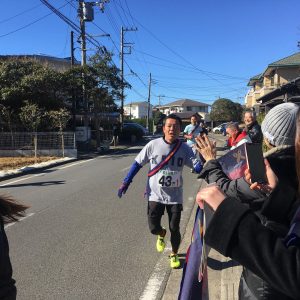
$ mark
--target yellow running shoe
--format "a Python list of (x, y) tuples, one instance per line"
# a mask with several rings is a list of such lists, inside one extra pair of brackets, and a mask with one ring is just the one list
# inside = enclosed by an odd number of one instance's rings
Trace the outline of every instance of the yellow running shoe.
[(180, 261), (177, 254), (172, 254), (169, 256), (170, 260), (170, 264), (171, 268), (179, 268), (180, 266)]
[[(158, 235), (156, 244), (156, 248), (159, 253), (163, 252), (165, 248), (165, 243), (164, 239), (165, 235), (163, 237), (159, 235)], [(167, 231), (165, 230), (167, 229), (163, 228), (165, 232)]]

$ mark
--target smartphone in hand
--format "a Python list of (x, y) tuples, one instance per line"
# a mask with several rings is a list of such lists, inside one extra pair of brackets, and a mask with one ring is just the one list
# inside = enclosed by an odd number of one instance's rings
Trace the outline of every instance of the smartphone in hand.
[(251, 174), (251, 183), (257, 182), (258, 183), (267, 183), (266, 171), (266, 167), (265, 167), (263, 154), (262, 150), (262, 146), (261, 144), (257, 144), (247, 143), (246, 146), (246, 156), (248, 168), (250, 170)]

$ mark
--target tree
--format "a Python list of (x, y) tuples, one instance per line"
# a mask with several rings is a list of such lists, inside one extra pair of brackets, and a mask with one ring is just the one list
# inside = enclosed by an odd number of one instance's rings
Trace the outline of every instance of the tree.
[(0, 103), (6, 106), (9, 106), (18, 113), (20, 111), (20, 107), (24, 106), (25, 101), (29, 101), (36, 104), (40, 107), (47, 109), (54, 109), (61, 106), (65, 96), (63, 90), (64, 86), (64, 82), (62, 74), (56, 71), (31, 60), (11, 59), (13, 60), (1, 61), (0, 64)]
[(6, 125), (10, 133), (11, 137), (11, 144), (13, 148), (14, 146), (14, 142), (13, 129), (13, 125), (15, 117), (14, 112), (10, 107), (6, 107), (2, 104), (0, 104), (0, 122), (1, 120), (3, 124)]
[(28, 102), (29, 101), (25, 101), (25, 106), (21, 107), (19, 116), (22, 123), (24, 124), (25, 128), (29, 129), (32, 132), (34, 132), (34, 151), (35, 159), (37, 156), (37, 132), (38, 128), (40, 125), (44, 114), (43, 110), (39, 108), (37, 104), (33, 104)]
[(216, 100), (212, 105), (210, 115), (211, 120), (220, 122), (239, 121), (241, 120), (242, 113), (243, 109), (241, 105), (230, 100), (228, 99), (223, 98)]
[(48, 112), (48, 116), (49, 116), (51, 121), (54, 128), (58, 128), (61, 136), (62, 153), (64, 158), (64, 138), (63, 131), (66, 127), (67, 124), (71, 117), (70, 112), (67, 110), (63, 108), (61, 108), (61, 109), (57, 111), (52, 111)]

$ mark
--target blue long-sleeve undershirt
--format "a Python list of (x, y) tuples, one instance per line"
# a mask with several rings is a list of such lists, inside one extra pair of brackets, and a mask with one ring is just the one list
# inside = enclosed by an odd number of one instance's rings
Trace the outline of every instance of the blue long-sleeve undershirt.
[(134, 177), (142, 167), (142, 166), (135, 161), (132, 165), (129, 171), (124, 179), (124, 182), (128, 184), (130, 184), (132, 181)]

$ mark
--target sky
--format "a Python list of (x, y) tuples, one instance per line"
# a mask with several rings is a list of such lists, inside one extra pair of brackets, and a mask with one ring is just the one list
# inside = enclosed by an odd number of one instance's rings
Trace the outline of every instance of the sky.
[[(300, 0), (211, 0), (207, 1), (197, 0), (180, 1), (176, 0), (112, 0), (104, 4), (104, 13), (95, 5), (94, 22), (86, 22), (86, 32), (94, 38), (100, 45), (113, 52), (113, 60), (116, 66), (120, 68), (120, 34), (122, 26), (127, 29), (124, 36), (125, 41), (130, 47), (125, 47), (124, 78), (133, 88), (125, 90), (125, 104), (133, 102), (147, 101), (151, 73), (150, 96), (151, 105), (164, 104), (181, 99), (189, 99), (211, 104), (220, 97), (244, 104), (244, 98), (249, 88), (247, 85), (250, 78), (263, 72), (269, 64), (300, 51), (297, 44), (300, 39)], [(70, 57), (70, 35), (71, 27), (39, 0), (14, 1), (1, 0), (2, 8), (0, 12), (0, 55), (27, 54), (41, 54), (63, 58)], [(48, 0), (60, 13), (79, 26), (79, 20), (77, 14), (78, 0)], [(76, 42), (78, 36), (75, 32), (75, 59), (81, 61), (80, 44)], [(96, 50), (95, 45), (87, 44), (87, 56), (92, 55)], [(102, 36), (107, 33), (111, 36)]]

